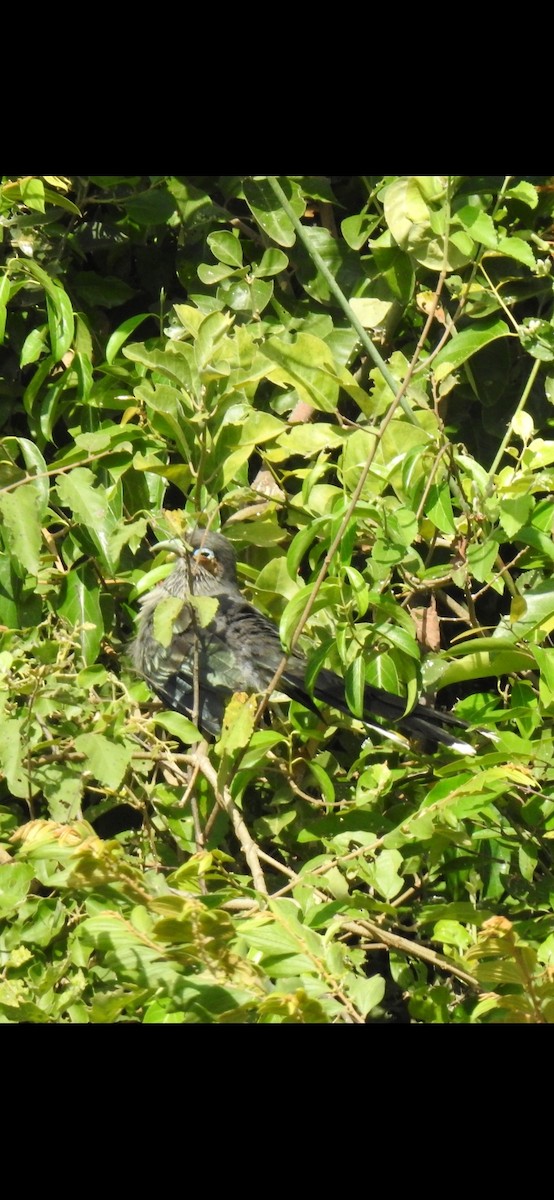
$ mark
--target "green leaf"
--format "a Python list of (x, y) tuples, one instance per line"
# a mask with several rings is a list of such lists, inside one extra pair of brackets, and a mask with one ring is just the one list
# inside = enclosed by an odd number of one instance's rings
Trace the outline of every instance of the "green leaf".
[(529, 843), (525, 845), (520, 845), (518, 852), (518, 863), (520, 872), (523, 878), (532, 883), (537, 866), (538, 858), (538, 849)]
[(429, 208), (415, 180), (407, 177), (397, 179), (387, 187), (384, 199), (384, 208), (386, 220), (393, 237), (399, 246), (408, 245), (409, 240), (414, 224), (425, 228), (429, 223)]
[(403, 857), (397, 849), (387, 849), (380, 852), (373, 863), (367, 864), (368, 877), (375, 888), (386, 900), (393, 899), (401, 890), (404, 885), (404, 880), (397, 870), (402, 865)]
[(25, 484), (12, 493), (6, 492), (0, 495), (0, 511), (5, 532), (8, 550), (30, 573), (36, 575), (39, 568), (42, 537), (38, 495), (34, 484)]
[(387, 640), (392, 646), (396, 646), (402, 654), (416, 661), (419, 661), (420, 653), (415, 639), (413, 626), (409, 629), (400, 628), (392, 622), (387, 621), (380, 619), (374, 623), (374, 635)]
[(282, 251), (273, 246), (265, 250), (259, 263), (253, 265), (251, 273), (255, 277), (264, 277), (277, 275), (286, 270), (289, 261), (287, 255)]
[(435, 357), (433, 367), (435, 378), (439, 381), (458, 368), (480, 350), (491, 342), (499, 338), (508, 336), (510, 331), (505, 321), (492, 318), (488, 318), (479, 324), (475, 323), (469, 328), (454, 336)]
[(10, 281), (9, 276), (6, 272), (0, 281), (0, 344), (4, 344), (5, 329), (7, 317), (7, 306), (10, 296)]
[[(357, 296), (359, 290), (366, 285), (366, 277), (361, 265), (359, 256), (353, 253), (345, 243), (333, 236), (327, 229), (317, 226), (306, 226), (304, 235), (307, 246), (301, 245), (297, 248), (296, 255), (298, 261), (297, 276), (308, 295), (326, 305), (334, 303), (328, 279), (321, 272), (314, 262), (313, 251), (317, 254), (346, 296)], [(383, 287), (387, 304), (392, 298), (389, 289), (385, 281)]]
[(534, 271), (536, 264), (535, 257), (529, 244), (519, 237), (509, 236), (499, 238), (498, 243), (497, 252), (508, 256), (515, 259)]
[(200, 628), (206, 628), (213, 620), (217, 612), (219, 605), (219, 601), (217, 597), (203, 596), (190, 596), (189, 602), (195, 612), (195, 616), (196, 622)]
[(31, 363), (37, 361), (46, 348), (48, 329), (48, 325), (38, 325), (38, 329), (31, 329), (23, 344), (22, 351), (19, 356), (19, 367), (28, 367)]
[(362, 657), (360, 654), (350, 665), (347, 669), (344, 676), (345, 686), (345, 694), (347, 702), (353, 714), (359, 718), (363, 716), (364, 704), (365, 674), (365, 665)]
[(0, 915), (3, 919), (11, 913), (16, 912), (21, 902), (27, 895), (34, 876), (34, 870), (31, 865), (23, 862), (12, 862), (0, 864)]
[(147, 532), (147, 523), (145, 519), (141, 517), (134, 521), (124, 525), (109, 535), (109, 546), (110, 558), (114, 561), (118, 562), (123, 547), (129, 545), (133, 552), (137, 551)]
[(159, 725), (173, 736), (179, 739), (186, 745), (192, 744), (201, 740), (202, 736), (201, 734), (191, 721), (182, 714), (175, 712), (163, 712), (156, 714), (156, 724)]
[(211, 361), (217, 349), (221, 346), (222, 342), (230, 327), (231, 321), (230, 316), (218, 312), (214, 312), (205, 317), (199, 327), (194, 348), (195, 361), (198, 371), (203, 370)]
[(445, 257), (445, 236), (449, 232), (446, 223), (446, 210), (443, 206), (446, 196), (445, 181), (440, 177), (405, 177), (396, 179), (387, 186), (384, 196), (384, 210), (386, 220), (395, 242), (404, 250), (413, 255), (422, 266), (439, 270), (444, 266), (449, 270), (457, 270), (468, 262), (472, 255), (474, 246), (471, 238), (459, 231), (449, 234), (447, 252)]
[(338, 402), (339, 387), (332, 355), (325, 343), (320, 339), (306, 333), (298, 333), (295, 343), (289, 344), (275, 338), (267, 339), (262, 348), (263, 353), (273, 362), (277, 364), (277, 369), (268, 372), (273, 381), (282, 385), (295, 387), (302, 398), (321, 411), (330, 412), (334, 411)]
[(554, 560), (554, 545), (552, 538), (533, 526), (524, 526), (518, 532), (517, 539), (540, 553), (544, 562), (548, 564)]
[(120, 324), (113, 332), (110, 336), (106, 345), (106, 363), (111, 364), (130, 335), (136, 328), (146, 320), (152, 319), (152, 313), (141, 313), (129, 318)]
[(82, 733), (75, 738), (75, 747), (78, 752), (84, 754), (86, 762), (83, 769), (89, 772), (102, 784), (112, 789), (117, 789), (122, 782), (132, 757), (132, 748), (130, 744), (126, 745), (113, 741), (101, 733)]
[(53, 358), (57, 361), (61, 360), (72, 344), (74, 335), (74, 321), (72, 308), (70, 300), (61, 284), (51, 278), (36, 262), (19, 259), (17, 265), (19, 270), (30, 275), (38, 281), (44, 289), (46, 294), (49, 332)]
[(554, 361), (554, 327), (550, 322), (536, 318), (526, 317), (519, 328), (519, 334), (522, 346), (527, 352), (540, 361), (549, 362)]
[(440, 942), (449, 946), (454, 946), (461, 955), (473, 944), (473, 939), (471, 935), (459, 921), (448, 919), (442, 919), (437, 922), (434, 928), (433, 935), (433, 940)]
[(154, 188), (124, 200), (125, 207), (131, 219), (139, 225), (148, 228), (155, 225), (164, 225), (172, 217), (176, 206), (173, 198), (166, 189)]
[(226, 708), (220, 737), (216, 745), (216, 753), (222, 757), (233, 755), (235, 751), (248, 745), (254, 729), (254, 723), (259, 701), (255, 695), (245, 696), (241, 694), (232, 697)]
[[(49, 187), (44, 187), (44, 197), (47, 202), (68, 212), (73, 216), (82, 217), (82, 212), (76, 205), (65, 196), (59, 193), (54, 191)], [(49, 177), (43, 177), (46, 179)]]
[(44, 199), (44, 186), (41, 180), (35, 177), (30, 177), (20, 180), (20, 185), (21, 199), (26, 206), (43, 214), (45, 210)]
[(191, 369), (190, 357), (193, 353), (192, 348), (182, 343), (173, 344), (170, 341), (166, 350), (150, 349), (144, 344), (138, 343), (124, 347), (123, 353), (125, 357), (138, 362), (154, 371), (159, 371), (180, 387), (189, 392), (193, 390), (194, 381)]
[(345, 991), (362, 1015), (366, 1016), (381, 1003), (385, 994), (385, 979), (380, 975), (373, 975), (367, 979), (348, 973), (344, 982)]
[(39, 365), (33, 375), (23, 394), (23, 401), (25, 410), (27, 414), (31, 414), (44, 383), (55, 364), (55, 357), (49, 354)]
[(527, 496), (522, 496), (514, 499), (507, 498), (500, 501), (500, 519), (502, 527), (510, 539), (513, 538), (521, 527), (527, 523), (533, 507), (533, 501), (531, 497)]
[(277, 745), (285, 743), (285, 738), (279, 734), (271, 730), (256, 730), (250, 739), (249, 748), (241, 758), (240, 766), (241, 770), (248, 771), (257, 766), (266, 759), (268, 751)]
[[(329, 775), (324, 769), (321, 764), (313, 760), (308, 763), (309, 773), (314, 777), (324, 799), (330, 805), (334, 804), (336, 795), (335, 788)], [(329, 883), (328, 876), (325, 877)]]
[(519, 183), (505, 192), (505, 197), (515, 199), (527, 205), (532, 209), (536, 208), (538, 204), (538, 197), (537, 190), (535, 186), (525, 181)]
[[(316, 971), (313, 960), (302, 952), (305, 941), (301, 934), (297, 937), (275, 921), (265, 918), (264, 922), (251, 920), (244, 921), (241, 925), (241, 938), (254, 949), (261, 952), (260, 956), (266, 970), (273, 976), (278, 977), (282, 975), (303, 974), (313, 975)], [(306, 927), (299, 927), (307, 936), (314, 933)], [(272, 907), (275, 902), (270, 902)]]
[(378, 221), (375, 217), (369, 214), (364, 210), (358, 214), (344, 218), (341, 222), (341, 233), (348, 245), (353, 249), (357, 251), (361, 249), (368, 240)]
[[(255, 410), (250, 410), (247, 415), (243, 414), (238, 423), (240, 427), (240, 444), (252, 447), (274, 439), (283, 432), (285, 427), (283, 421), (276, 417), (272, 413)], [(229, 419), (229, 410), (226, 417)]]
[[(410, 509), (400, 504), (394, 511), (387, 513), (384, 522), (388, 541), (392, 541), (397, 548), (409, 548), (418, 536), (418, 522), (416, 514)], [(437, 509), (440, 516), (443, 521), (447, 520), (448, 506), (440, 487), (433, 485), (430, 490), (428, 499), (433, 510)]]
[(273, 294), (274, 287), (273, 282), (261, 279), (253, 279), (250, 288), (251, 305), (253, 316), (258, 317), (265, 309), (269, 303)]
[[(299, 590), (287, 604), (281, 618), (280, 625), (280, 635), (284, 645), (288, 646), (295, 629), (312, 593), (313, 589), (311, 585)], [(321, 586), (311, 610), (312, 615), (328, 605), (340, 603), (341, 595), (340, 587), (327, 581)]]
[(24, 742), (22, 736), (22, 722), (17, 718), (7, 718), (2, 715), (0, 719), (0, 768), (7, 781), (12, 796), (28, 798), (34, 789), (30, 787), (29, 775), (23, 761), (23, 754)]
[(394, 302), (393, 300), (385, 300), (369, 296), (363, 297), (354, 297), (349, 300), (350, 307), (361, 324), (365, 329), (375, 329), (385, 324), (387, 318)]
[(91, 525), (97, 531), (104, 526), (107, 517), (108, 507), (105, 490), (97, 484), (95, 477), (90, 469), (83, 467), (75, 467), (72, 471), (56, 476), (56, 487), (61, 504), (67, 505), (77, 519), (87, 526)]
[(63, 928), (68, 914), (58, 897), (42, 898), (31, 896), (21, 905), (19, 913), (19, 926), (18, 933), (20, 941), (24, 944), (47, 946), (58, 936)]
[(35, 591), (31, 591), (26, 582), (20, 578), (21, 570), (16, 571), (14, 560), (8, 554), (0, 554), (0, 623), (8, 628), (20, 629), (39, 625), (43, 617), (41, 601)]
[(374, 544), (371, 557), (374, 576), (377, 580), (387, 578), (391, 570), (398, 564), (402, 562), (405, 556), (405, 548), (400, 545), (396, 545), (387, 539), (377, 538)]
[(554, 699), (554, 651), (550, 649), (534, 646), (532, 651), (540, 670), (539, 690), (541, 701), (549, 708)]
[(57, 606), (58, 611), (75, 633), (85, 665), (90, 665), (95, 662), (101, 644), (104, 626), (99, 600), (99, 590), (97, 576), (89, 564), (80, 565), (68, 572), (61, 585)]
[(54, 762), (46, 763), (34, 769), (33, 774), (33, 782), (38, 786), (48, 803), (48, 812), (53, 821), (69, 822), (79, 817), (81, 810), (83, 790), (83, 776), (80, 767), (73, 763)]
[(239, 239), (229, 232), (224, 231), (210, 234), (209, 234), (206, 240), (212, 252), (217, 259), (227, 265), (233, 267), (241, 267), (243, 263), (243, 259), (242, 248)]
[(530, 440), (534, 432), (534, 423), (532, 418), (529, 413), (525, 412), (523, 409), (515, 413), (512, 419), (512, 428), (517, 437), (526, 443)]
[(182, 598), (175, 596), (168, 596), (160, 600), (155, 609), (153, 619), (153, 636), (158, 643), (166, 648), (170, 645), (174, 635), (174, 629), (175, 623), (183, 608), (184, 602)]
[(467, 559), (468, 567), (474, 577), (479, 581), (484, 582), (490, 579), (491, 574), (497, 559), (499, 550), (498, 543), (492, 539), (488, 539), (482, 543), (475, 543), (469, 546), (467, 550)]
[(367, 683), (397, 695), (402, 695), (402, 682), (393, 658), (390, 654), (382, 653), (373, 655), (369, 660), (366, 667), (366, 679)]
[(516, 619), (511, 621), (511, 628), (515, 637), (529, 639), (537, 629), (546, 635), (550, 633), (554, 627), (554, 582), (551, 578), (540, 581), (534, 588), (526, 589), (518, 599), (523, 600), (524, 607), (523, 612), (519, 612)]
[[(154, 389), (147, 385), (135, 388), (136, 398), (144, 401), (155, 433), (160, 433), (174, 442), (186, 464), (190, 457), (189, 440), (190, 434), (184, 408), (178, 391), (173, 387), (158, 386)], [(171, 472), (176, 471), (177, 483), (183, 472), (186, 481), (190, 483), (190, 473), (184, 468), (165, 466), (161, 472), (164, 476), (173, 478)], [(152, 461), (151, 455), (146, 462)]]
[(251, 289), (246, 280), (241, 279), (222, 283), (218, 289), (217, 298), (222, 304), (226, 305), (238, 313), (245, 313), (252, 310), (252, 306)]
[[(244, 195), (247, 203), (257, 222), (267, 235), (281, 246), (290, 247), (294, 245), (296, 238), (295, 230), (290, 219), (282, 209), (266, 179), (247, 179), (244, 183)], [(305, 201), (298, 186), (283, 178), (279, 178), (279, 182), (296, 216), (301, 217), (305, 209)]]
[(197, 270), (199, 280), (208, 286), (216, 284), (235, 275), (233, 268), (219, 264), (208, 264), (200, 263)]
[(490, 249), (496, 248), (498, 241), (498, 237), (492, 217), (481, 208), (474, 205), (468, 205), (457, 210), (456, 217), (463, 225), (477, 242)]
[(440, 688), (447, 687), (453, 684), (474, 679), (485, 679), (490, 676), (498, 677), (532, 669), (533, 658), (531, 654), (513, 648), (508, 650), (501, 650), (497, 652), (475, 652), (466, 654), (459, 660), (445, 664), (436, 680), (436, 685)]
[(119, 913), (101, 913), (85, 919), (79, 927), (79, 939), (86, 945), (91, 945), (96, 948), (99, 954), (106, 955), (109, 964), (117, 973), (123, 981), (140, 980), (141, 987), (162, 988), (166, 993), (173, 992), (179, 983), (179, 975), (174, 966), (169, 963), (162, 961), (164, 953), (162, 946), (157, 950), (145, 944), (142, 938)]
[(73, 323), (73, 316), (68, 299), (61, 288), (47, 294), (46, 302), (50, 342), (55, 360), (61, 360), (71, 345), (74, 330)]
[(291, 579), (296, 579), (300, 565), (304, 556), (311, 546), (318, 534), (318, 528), (322, 522), (317, 520), (307, 525), (294, 536), (287, 553), (287, 568)]
[(524, 451), (522, 457), (522, 462), (525, 468), (535, 470), (540, 469), (545, 466), (550, 465), (554, 462), (554, 441), (547, 441), (541, 438), (534, 438), (527, 446)]
[(75, 271), (72, 276), (72, 282), (79, 298), (87, 305), (109, 309), (117, 307), (134, 298), (136, 294), (135, 289), (123, 280), (113, 275), (102, 274), (92, 271)]

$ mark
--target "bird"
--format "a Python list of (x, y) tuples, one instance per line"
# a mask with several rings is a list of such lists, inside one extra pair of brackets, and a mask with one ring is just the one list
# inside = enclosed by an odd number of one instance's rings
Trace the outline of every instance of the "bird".
[[(173, 571), (141, 600), (135, 638), (129, 647), (131, 661), (137, 673), (144, 678), (156, 695), (170, 708), (194, 720), (204, 736), (219, 737), (227, 704), (234, 693), (262, 693), (267, 690), (285, 654), (276, 625), (243, 597), (238, 584), (235, 549), (223, 534), (196, 527), (185, 541), (178, 539), (158, 543), (157, 549), (169, 549), (178, 556)], [(373, 730), (406, 746), (389, 726), (393, 725), (409, 737), (440, 742), (455, 752), (474, 755), (477, 751), (457, 733), (468, 728), (467, 723), (454, 715), (419, 702), (406, 714), (404, 698), (366, 683), (362, 720)], [(315, 700), (353, 717), (345, 699), (344, 680), (329, 668), (320, 669), (310, 694), (305, 683), (307, 660), (301, 650), (291, 650), (279, 682), (279, 690), (321, 716)], [(165, 629), (161, 632), (160, 618), (165, 608)], [(375, 716), (386, 723), (384, 727), (372, 721)], [(202, 601), (202, 597), (212, 598), (213, 606)]]

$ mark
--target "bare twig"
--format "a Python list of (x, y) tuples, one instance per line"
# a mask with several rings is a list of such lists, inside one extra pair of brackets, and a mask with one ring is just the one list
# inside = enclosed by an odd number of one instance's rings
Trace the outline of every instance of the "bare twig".
[(240, 810), (233, 800), (229, 791), (225, 786), (221, 789), (218, 783), (217, 772), (210, 761), (202, 745), (186, 759), (193, 766), (198, 765), (199, 769), (211, 785), (217, 800), (220, 805), (230, 818), (234, 831), (241, 845), (256, 889), (264, 895), (268, 894), (264, 876), (260, 864), (260, 854), (258, 848), (249, 831)]
[(456, 966), (437, 952), (425, 946), (383, 929), (365, 918), (361, 921), (351, 921), (345, 922), (342, 928), (359, 936), (365, 936), (369, 934), (388, 947), (396, 949), (410, 957), (415, 957), (427, 962), (436, 968), (458, 978), (477, 991), (481, 990), (477, 981), (474, 977)]

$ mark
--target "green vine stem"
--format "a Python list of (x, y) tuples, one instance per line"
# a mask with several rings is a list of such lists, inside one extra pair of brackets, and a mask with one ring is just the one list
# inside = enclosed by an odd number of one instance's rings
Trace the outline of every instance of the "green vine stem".
[(498, 468), (507, 447), (511, 439), (513, 431), (513, 423), (515, 418), (524, 408), (531, 391), (541, 365), (540, 360), (536, 359), (531, 370), (528, 380), (523, 392), (520, 400), (510, 420), (504, 437), (489, 471), (489, 479), (491, 481)]
[[(324, 277), (332, 293), (358, 335), (362, 345), (381, 373), (385, 381), (391, 389), (395, 398), (400, 389), (399, 381), (394, 377), (353, 310), (338, 284), (317, 250), (310, 243), (304, 228), (294, 212), (276, 177), (267, 177), (271, 189), (292, 223), (299, 238), (317, 269)], [(420, 426), (420, 422), (411, 409), (404, 395), (401, 395), (399, 402), (406, 416), (411, 423)]]

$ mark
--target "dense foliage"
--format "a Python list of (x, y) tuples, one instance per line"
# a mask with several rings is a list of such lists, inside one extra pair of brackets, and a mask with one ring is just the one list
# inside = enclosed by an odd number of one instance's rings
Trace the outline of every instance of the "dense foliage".
[[(554, 1022), (554, 771), (553, 526), (554, 498), (552, 265), (554, 188), (546, 177), (129, 177), (5, 177), (0, 187), (0, 444), (0, 1022), (21, 1022), (375, 1022)], [(234, 696), (220, 741), (208, 745), (185, 716), (163, 710), (125, 656), (140, 597), (172, 567), (156, 544), (198, 523), (223, 530), (236, 546), (245, 596), (279, 623), (284, 647), (299, 642), (309, 657), (309, 679), (325, 664), (343, 675), (352, 720), (331, 711), (323, 719), (284, 699), (256, 719), (259, 697)], [(364, 681), (404, 695), (408, 706), (423, 692), (471, 723), (476, 757), (377, 736), (358, 721)]]

